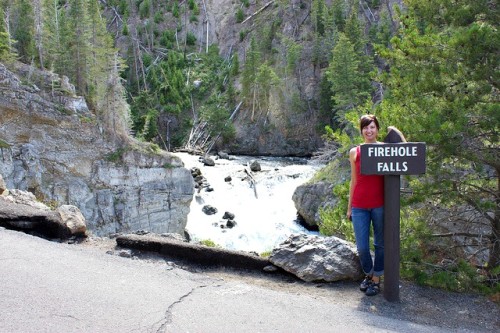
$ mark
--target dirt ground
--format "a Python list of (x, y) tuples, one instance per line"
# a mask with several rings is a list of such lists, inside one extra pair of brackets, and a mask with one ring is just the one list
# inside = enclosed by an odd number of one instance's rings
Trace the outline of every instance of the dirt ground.
[(434, 288), (423, 287), (407, 281), (400, 281), (400, 302), (387, 302), (382, 293), (372, 297), (368, 297), (358, 290), (359, 282), (350, 281), (327, 283), (310, 283), (302, 281), (294, 276), (281, 272), (269, 273), (265, 272), (247, 271), (221, 267), (204, 267), (172, 258), (167, 258), (154, 253), (118, 248), (114, 240), (105, 238), (97, 238), (87, 240), (77, 245), (95, 247), (112, 255), (129, 257), (133, 260), (145, 260), (161, 265), (175, 266), (197, 274), (203, 274), (218, 279), (240, 282), (289, 293), (308, 295), (317, 298), (325, 298), (330, 302), (353, 308), (363, 312), (368, 312), (391, 318), (409, 321), (420, 324), (437, 326), (456, 331), (464, 330), (478, 332), (500, 332), (500, 305), (481, 295), (450, 292)]

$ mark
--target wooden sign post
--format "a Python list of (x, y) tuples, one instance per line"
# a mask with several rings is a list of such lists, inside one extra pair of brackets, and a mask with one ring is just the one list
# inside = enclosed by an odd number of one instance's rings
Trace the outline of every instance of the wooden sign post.
[(426, 169), (425, 159), (426, 147), (425, 143), (405, 143), (403, 138), (394, 130), (390, 130), (383, 143), (377, 144), (367, 144), (361, 145), (361, 174), (384, 175), (384, 289), (384, 298), (389, 302), (399, 301), (399, 285), (400, 273), (399, 269), (400, 259), (400, 175), (409, 174), (421, 174), (425, 173)]

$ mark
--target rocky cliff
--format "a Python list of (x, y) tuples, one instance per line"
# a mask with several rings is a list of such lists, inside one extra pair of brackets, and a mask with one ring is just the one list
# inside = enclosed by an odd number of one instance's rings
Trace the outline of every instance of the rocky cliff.
[(33, 192), (39, 200), (51, 206), (66, 204), (77, 206), (87, 220), (87, 228), (96, 235), (106, 235), (112, 233), (145, 229), (158, 233), (168, 232), (183, 233), (194, 189), (193, 180), (189, 170), (183, 168), (183, 162), (177, 157), (167, 153), (156, 151), (149, 146), (130, 140), (109, 140), (82, 98), (73, 94), (71, 86), (65, 87), (65, 80), (54, 74), (38, 71), (26, 65), (18, 64), (8, 69), (0, 63), (0, 171), (8, 188)]

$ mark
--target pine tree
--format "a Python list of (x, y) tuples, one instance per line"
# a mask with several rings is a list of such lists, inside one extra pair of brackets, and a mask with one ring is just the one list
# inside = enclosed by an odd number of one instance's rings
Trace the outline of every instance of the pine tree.
[(354, 44), (341, 32), (339, 39), (335, 47), (332, 52), (332, 59), (328, 68), (327, 75), (328, 80), (331, 84), (332, 94), (332, 99), (335, 105), (335, 113), (333, 116), (338, 123), (343, 123), (345, 112), (361, 104), (369, 97), (369, 93), (365, 88), (367, 82), (369, 82), (369, 77), (360, 70), (362, 64), (359, 55), (356, 53)]
[(247, 106), (251, 106), (252, 108), (251, 120), (254, 120), (258, 91), (257, 82), (258, 68), (260, 64), (260, 53), (257, 49), (256, 41), (253, 36), (250, 43), (250, 48), (246, 55), (245, 64), (242, 75), (242, 97), (245, 101)]
[(2, 20), (2, 24), (0, 24), (0, 61), (5, 62), (14, 60), (17, 55), (13, 47), (12, 37), (10, 31), (10, 24), (11, 20), (10, 17), (11, 9), (12, 5), (10, 1), (6, 0), (0, 0), (0, 15)]
[(99, 102), (99, 107), (102, 111), (103, 124), (109, 135), (118, 142), (122, 142), (128, 139), (131, 128), (131, 124), (130, 108), (126, 100), (126, 92), (122, 84), (122, 80), (120, 76), (121, 68), (123, 65), (123, 61), (119, 59), (119, 58), (116, 52), (110, 61), (111, 69), (109, 72), (104, 94)]
[(382, 79), (389, 91), (381, 111), (384, 121), (398, 126), (411, 141), (422, 141), (428, 144), (427, 169), (428, 180), (420, 187), (415, 187), (416, 193), (421, 193), (427, 202), (432, 200), (443, 206), (454, 207), (468, 206), (476, 211), (475, 220), (480, 224), (485, 221), (490, 224), (490, 231), (483, 239), (488, 240), (489, 252), (488, 268), (492, 270), (500, 264), (500, 165), (499, 140), (500, 110), (498, 96), (500, 79), (499, 74), (500, 35), (498, 31), (499, 9), (487, 0), (426, 1), (408, 0), (408, 12), (403, 18), (399, 35), (392, 40), (392, 49), (386, 49), (380, 52), (390, 62), (391, 70)]
[(88, 54), (86, 66), (88, 75), (86, 79), (87, 88), (87, 95), (91, 104), (97, 104), (102, 97), (104, 91), (106, 91), (107, 81), (110, 74), (117, 72), (116, 55), (117, 51), (112, 48), (112, 40), (106, 29), (106, 24), (101, 14), (98, 2), (97, 0), (88, 0), (88, 7), (89, 23), (88, 28), (89, 32), (88, 49), (87, 54)]
[(41, 45), (44, 45), (41, 49), (42, 55), (39, 57), (42, 59), (41, 64), (44, 67), (54, 71), (61, 67), (59, 66), (61, 54), (60, 21), (60, 10), (58, 6), (58, 0), (42, 0), (42, 20), (41, 24), (42, 28), (41, 35)]
[(69, 8), (66, 18), (64, 22), (67, 26), (65, 32), (68, 34), (64, 41), (67, 43), (62, 46), (67, 48), (66, 54), (69, 58), (67, 64), (65, 69), (71, 73), (70, 80), (74, 82), (78, 93), (82, 95), (87, 95), (89, 87), (87, 79), (89, 74), (88, 70), (89, 52), (90, 48), (89, 43), (90, 37), (88, 8), (86, 0), (68, 0)]
[(15, 23), (12, 30), (13, 32), (13, 38), (15, 41), (15, 47), (20, 58), (20, 60), (26, 63), (31, 63), (35, 58), (34, 29), (33, 7), (30, 0), (19, 0), (14, 2), (13, 8), (13, 19), (10, 23)]

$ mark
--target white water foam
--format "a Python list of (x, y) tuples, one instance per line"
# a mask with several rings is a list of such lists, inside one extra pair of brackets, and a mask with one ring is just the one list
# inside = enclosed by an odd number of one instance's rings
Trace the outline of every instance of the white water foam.
[[(296, 223), (296, 210), (291, 198), (296, 188), (311, 178), (321, 165), (294, 160), (240, 156), (231, 158), (231, 160), (213, 158), (216, 166), (205, 166), (199, 161), (199, 157), (183, 153), (177, 153), (188, 169), (195, 167), (199, 168), (209, 184), (215, 190), (208, 192), (204, 189), (194, 195), (191, 205), (186, 228), (194, 241), (209, 240), (226, 249), (250, 251), (261, 253), (271, 250), (290, 235), (298, 233), (313, 233)], [(257, 160), (261, 165), (262, 171), (252, 173), (256, 183), (255, 189), (244, 170), (246, 165), (253, 159)], [(231, 229), (221, 229), (219, 225), (226, 210), (234, 214), (237, 225)], [(218, 212), (213, 215), (207, 215), (201, 210), (206, 204), (217, 208)], [(229, 183), (224, 180), (228, 175), (233, 179)]]

